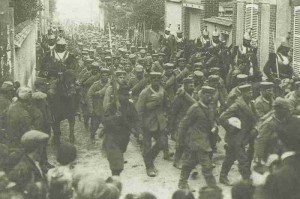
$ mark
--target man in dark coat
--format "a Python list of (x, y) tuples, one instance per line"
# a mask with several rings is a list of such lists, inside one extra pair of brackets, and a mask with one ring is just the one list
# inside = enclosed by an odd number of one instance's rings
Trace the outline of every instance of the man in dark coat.
[(16, 182), (17, 190), (23, 193), (28, 191), (28, 187), (33, 183), (39, 182), (43, 184), (41, 185), (47, 186), (46, 179), (45, 175), (39, 163), (41, 158), (42, 153), (44, 144), (46, 143), (50, 136), (37, 130), (32, 130), (25, 133), (22, 137), (20, 141), (23, 147), (25, 152), (17, 165), (10, 171), (9, 176), (10, 181)]
[(12, 82), (10, 81), (5, 81), (2, 85), (0, 91), (0, 137), (2, 138), (1, 140), (2, 142), (4, 137), (5, 123), (6, 113), (8, 108), (11, 103), (12, 99), (14, 95), (14, 86)]
[[(138, 101), (136, 107), (140, 118), (142, 122), (143, 130), (143, 156), (148, 176), (153, 177), (157, 176), (157, 171), (154, 165), (154, 161), (159, 153), (163, 148), (167, 123), (167, 119), (166, 115), (167, 111), (168, 103), (167, 95), (165, 89), (161, 86), (161, 82), (162, 74), (157, 72), (151, 72), (150, 75), (151, 80), (151, 84), (147, 87), (140, 93)], [(156, 141), (154, 145), (152, 145), (152, 139), (153, 137)]]
[(124, 159), (123, 155), (126, 151), (130, 136), (131, 132), (135, 132), (137, 134), (141, 134), (141, 123), (138, 116), (137, 112), (132, 102), (129, 101), (129, 86), (125, 84), (119, 86), (118, 92), (119, 96), (119, 101), (120, 105), (118, 111), (114, 103), (109, 104), (105, 113), (103, 121), (104, 129), (104, 134), (103, 147), (107, 154), (107, 158), (109, 162), (110, 168), (112, 172), (112, 175), (120, 175), (120, 174), (124, 168)]
[(179, 137), (179, 143), (185, 147), (183, 158), (182, 168), (179, 182), (178, 187), (182, 189), (189, 188), (187, 181), (192, 170), (196, 165), (200, 163), (202, 167), (202, 173), (205, 179), (208, 186), (212, 186), (216, 185), (216, 181), (212, 173), (213, 167), (210, 157), (209, 157), (212, 150), (210, 144), (209, 138), (210, 134), (215, 133), (213, 129), (215, 129), (214, 122), (213, 114), (209, 106), (213, 99), (215, 93), (215, 89), (207, 86), (203, 86), (199, 94), (200, 100), (189, 108), (186, 114), (180, 123), (178, 131)]
[(251, 174), (250, 169), (250, 165), (251, 159), (249, 159), (249, 156), (246, 151), (246, 146), (250, 144), (251, 140), (253, 139), (252, 135), (256, 122), (256, 118), (254, 105), (251, 101), (252, 97), (252, 86), (248, 84), (238, 87), (242, 94), (220, 117), (220, 121), (221, 125), (225, 128), (226, 132), (225, 140), (226, 144), (226, 155), (222, 167), (220, 175), (220, 182), (226, 185), (231, 185), (227, 177), (227, 176), (235, 160), (238, 160), (239, 164), (239, 171), (243, 178), (244, 179), (249, 179)]

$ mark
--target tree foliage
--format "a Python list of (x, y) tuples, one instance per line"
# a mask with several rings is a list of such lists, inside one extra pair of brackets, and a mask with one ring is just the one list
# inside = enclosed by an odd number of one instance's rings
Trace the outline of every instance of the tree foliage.
[(38, 0), (15, 0), (14, 3), (14, 15), (15, 25), (30, 19), (35, 19), (33, 18), (37, 17), (38, 13), (42, 8), (42, 7)]
[(164, 0), (114, 0), (110, 1), (104, 0), (106, 9), (108, 12), (107, 17), (109, 23), (115, 23), (119, 27), (125, 28), (135, 26), (138, 24), (145, 24), (147, 29), (151, 29), (157, 31), (163, 29), (164, 25)]

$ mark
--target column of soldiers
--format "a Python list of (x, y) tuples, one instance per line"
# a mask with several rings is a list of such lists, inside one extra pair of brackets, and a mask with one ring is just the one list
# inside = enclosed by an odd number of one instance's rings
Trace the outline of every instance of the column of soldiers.
[[(219, 130), (225, 129), (225, 158), (221, 169), (219, 182), (227, 185), (231, 184), (227, 176), (236, 159), (242, 179), (249, 179), (251, 174), (251, 163), (261, 166), (266, 163), (268, 155), (275, 152), (282, 154), (288, 149), (282, 146), (281, 138), (284, 144), (292, 142), (293, 151), (298, 152), (295, 142), (299, 137), (297, 129), (292, 128), (297, 125), (298, 118), (293, 116), (298, 114), (300, 105), (300, 82), (294, 80), (293, 91), (289, 93), (279, 82), (284, 82), (282, 78), (289, 77), (292, 83), (293, 71), (284, 67), (290, 67), (286, 61), (289, 49), (288, 43), (282, 43), (277, 52), (271, 55), (264, 70), (271, 71), (267, 81), (262, 81), (262, 74), (258, 68), (257, 55), (257, 48), (251, 45), (251, 32), (245, 32), (243, 45), (235, 47), (231, 53), (225, 46), (217, 29), (212, 33), (212, 40), (208, 40), (209, 32), (205, 29), (201, 38), (197, 40), (195, 45), (191, 45), (182, 37), (182, 32), (178, 32), (175, 39), (167, 28), (164, 36), (160, 38), (160, 49), (156, 51), (150, 50), (151, 46), (135, 46), (129, 41), (118, 35), (110, 36), (93, 31), (79, 32), (76, 41), (67, 43), (61, 38), (53, 45), (53, 35), (48, 35), (48, 46), (45, 57), (52, 56), (53, 63), (45, 62), (40, 70), (41, 77), (36, 83), (37, 92), (41, 92), (31, 104), (38, 105), (38, 100), (46, 101), (55, 94), (51, 86), (59, 74), (70, 70), (75, 74), (79, 107), (78, 112), (82, 117), (85, 128), (89, 131), (91, 143), (95, 143), (97, 130), (102, 124), (103, 148), (106, 152), (112, 175), (120, 175), (124, 168), (124, 155), (132, 133), (138, 139), (142, 139), (142, 153), (148, 177), (158, 176), (155, 160), (160, 152), (164, 152), (164, 159), (170, 160), (174, 154), (173, 166), (181, 170), (178, 188), (189, 189), (188, 178), (197, 164), (202, 165), (202, 174), (208, 186), (215, 186), (217, 182), (212, 172), (214, 167), (213, 156), (217, 149), (217, 143), (220, 142)], [(23, 134), (31, 128), (50, 133), (49, 126), (51, 119), (47, 118), (44, 110), (40, 107), (43, 117), (40, 127), (34, 123), (35, 119), (24, 108), (31, 97), (31, 91), (23, 88), (18, 90), (18, 101), (10, 103), (12, 82), (4, 82), (1, 88), (1, 93), (4, 99), (0, 117), (6, 133), (11, 143), (19, 143)], [(169, 137), (176, 142), (175, 154), (169, 151)], [(43, 89), (41, 81), (49, 82), (50, 89)], [(273, 67), (274, 59), (278, 60), (279, 67)], [(55, 59), (63, 63), (63, 65), (56, 65)], [(27, 116), (20, 123), (22, 113)], [(65, 54), (66, 49), (71, 52)], [(189, 48), (190, 55), (186, 52)]]

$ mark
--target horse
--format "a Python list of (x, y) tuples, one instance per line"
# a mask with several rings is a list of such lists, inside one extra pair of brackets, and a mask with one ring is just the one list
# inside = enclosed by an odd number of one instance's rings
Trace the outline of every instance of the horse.
[(57, 146), (60, 144), (60, 139), (61, 133), (60, 124), (62, 121), (67, 119), (69, 124), (69, 132), (70, 130), (69, 139), (71, 143), (75, 142), (74, 130), (76, 113), (78, 109), (79, 103), (77, 91), (76, 86), (76, 77), (74, 71), (70, 70), (66, 70), (66, 71), (58, 73), (58, 78), (52, 82), (52, 85), (50, 89), (49, 103), (52, 116), (53, 119), (52, 128), (54, 136), (53, 137), (53, 144)]

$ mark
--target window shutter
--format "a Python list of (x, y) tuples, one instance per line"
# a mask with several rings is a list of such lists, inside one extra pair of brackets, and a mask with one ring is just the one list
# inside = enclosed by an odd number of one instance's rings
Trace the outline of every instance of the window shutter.
[(294, 8), (294, 25), (293, 29), (294, 33), (293, 44), (293, 64), (294, 72), (298, 75), (300, 75), (300, 6), (298, 6)]
[(248, 29), (252, 28), (252, 39), (258, 41), (258, 5), (256, 4), (248, 4), (246, 5), (245, 22), (245, 31), (250, 30)]

